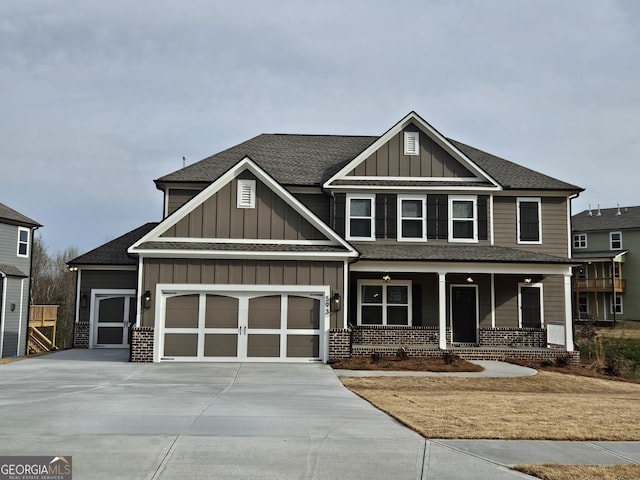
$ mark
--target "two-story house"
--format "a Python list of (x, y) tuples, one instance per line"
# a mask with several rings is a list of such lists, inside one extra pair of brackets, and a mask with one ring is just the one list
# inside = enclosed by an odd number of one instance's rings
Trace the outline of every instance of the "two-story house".
[(574, 277), (574, 292), (576, 309), (575, 318), (579, 320), (594, 320), (600, 322), (611, 323), (616, 320), (640, 320), (640, 220), (640, 206), (584, 210), (572, 217), (573, 257), (582, 264), (576, 269)]
[(26, 355), (26, 351), (28, 326), (33, 232), (42, 225), (1, 203), (0, 204), (0, 358)]
[(128, 346), (130, 340), (132, 360), (141, 361), (312, 361), (405, 348), (411, 355), (439, 355), (450, 349), (467, 358), (550, 357), (573, 350), (571, 307), (570, 201), (581, 189), (443, 136), (413, 111), (380, 136), (260, 135), (155, 181), (164, 196), (163, 221), (132, 232), (68, 263), (79, 269), (76, 339), (77, 346)]

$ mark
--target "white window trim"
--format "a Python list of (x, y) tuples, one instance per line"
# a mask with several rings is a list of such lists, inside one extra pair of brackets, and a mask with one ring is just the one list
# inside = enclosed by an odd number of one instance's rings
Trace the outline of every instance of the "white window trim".
[[(380, 305), (382, 309), (382, 326), (387, 326), (387, 306), (389, 306), (387, 302), (387, 291), (386, 286), (407, 286), (407, 302), (407, 317), (408, 321), (407, 326), (412, 326), (412, 309), (413, 305), (412, 300), (412, 280), (392, 280), (385, 282), (381, 280), (369, 279), (361, 279), (357, 281), (357, 325), (362, 325), (362, 285), (370, 285), (374, 286), (383, 285), (382, 292), (383, 297)], [(363, 324), (366, 326), (370, 326), (370, 324)]]
[[(23, 227), (18, 227), (17, 246), (17, 256), (23, 258), (27, 258), (29, 257), (29, 253), (31, 241), (31, 230), (27, 228)], [(21, 242), (20, 237), (20, 233), (24, 231), (24, 232), (27, 232), (26, 250), (27, 254), (21, 254), (20, 251), (20, 245), (24, 243), (25, 242)]]
[[(237, 208), (242, 209), (251, 209), (255, 208), (256, 186), (256, 181), (251, 179), (237, 179)], [(247, 187), (249, 190), (249, 198), (248, 203), (245, 199), (243, 193)]]
[[(422, 195), (398, 195), (397, 200), (397, 240), (405, 242), (414, 242), (427, 241), (426, 216), (426, 197)], [(406, 220), (411, 220), (416, 221), (421, 220), (422, 224), (422, 235), (419, 237), (403, 237), (402, 232), (402, 222), (404, 218), (402, 216), (402, 202), (405, 200), (420, 200), (422, 204), (422, 216), (419, 220), (417, 217), (407, 217)]]
[[(419, 132), (404, 132), (404, 155), (415, 156), (419, 155), (420, 148), (419, 139)], [(411, 148), (411, 143), (413, 143), (413, 148)]]
[[(620, 315), (624, 313), (623, 304), (623, 299), (622, 295), (616, 293), (615, 298), (617, 302), (619, 300), (620, 307), (620, 311), (615, 311), (616, 315)], [(614, 305), (613, 296), (612, 296), (609, 303), (610, 305), (610, 312), (613, 316), (614, 312)]]
[[(477, 196), (473, 195), (457, 196), (448, 196), (448, 242), (471, 243), (478, 243), (478, 225), (477, 202)], [(453, 230), (454, 221), (458, 220), (463, 221), (469, 221), (469, 219), (454, 219), (453, 214), (453, 203), (456, 201), (473, 201), (473, 218), (471, 219), (473, 224), (473, 238), (453, 238)]]
[[(517, 244), (542, 244), (542, 212), (541, 197), (518, 197), (516, 204), (516, 210), (517, 240)], [(520, 240), (521, 231), (520, 233), (520, 202), (533, 203), (538, 203), (538, 236), (539, 240), (535, 241)]]
[[(610, 250), (622, 250), (623, 248), (623, 241), (622, 232), (620, 231), (614, 231), (616, 232), (611, 232), (609, 233), (610, 241)], [(620, 238), (619, 243), (620, 241), (620, 247), (618, 248), (613, 248), (613, 235), (615, 234), (619, 234)]]
[[(346, 198), (345, 231), (347, 240), (374, 241), (375, 239), (375, 194), (347, 194)], [(371, 214), (370, 219), (371, 225), (370, 229), (371, 235), (368, 237), (351, 236), (351, 200), (369, 200), (371, 203)], [(367, 217), (353, 217), (356, 219), (367, 219)]]
[(576, 249), (584, 249), (588, 248), (588, 244), (587, 235), (586, 233), (582, 233), (578, 234), (574, 234), (573, 237), (573, 248)]
[(540, 328), (545, 328), (544, 303), (544, 292), (542, 283), (532, 283), (528, 284), (523, 282), (518, 282), (518, 316), (519, 328), (523, 328), (522, 325), (522, 305), (521, 292), (523, 287), (532, 287), (539, 288), (540, 292)]

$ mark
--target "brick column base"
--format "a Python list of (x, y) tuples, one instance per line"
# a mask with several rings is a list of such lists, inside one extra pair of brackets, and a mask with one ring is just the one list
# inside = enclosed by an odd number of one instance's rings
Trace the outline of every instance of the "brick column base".
[(89, 334), (90, 326), (88, 321), (80, 321), (75, 324), (74, 329), (74, 337), (73, 344), (74, 348), (89, 348)]
[(331, 329), (329, 333), (329, 361), (339, 360), (351, 357), (351, 329)]
[(154, 327), (134, 327), (132, 331), (131, 349), (130, 362), (153, 362), (154, 346)]

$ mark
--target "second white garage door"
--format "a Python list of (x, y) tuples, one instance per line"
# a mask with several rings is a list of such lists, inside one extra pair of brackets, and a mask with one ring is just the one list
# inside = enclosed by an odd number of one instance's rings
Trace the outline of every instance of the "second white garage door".
[(326, 335), (328, 322), (328, 314), (326, 293), (262, 291), (238, 292), (231, 291), (181, 292), (166, 290), (161, 293), (160, 323), (161, 327), (156, 339), (160, 361), (318, 361), (325, 360)]

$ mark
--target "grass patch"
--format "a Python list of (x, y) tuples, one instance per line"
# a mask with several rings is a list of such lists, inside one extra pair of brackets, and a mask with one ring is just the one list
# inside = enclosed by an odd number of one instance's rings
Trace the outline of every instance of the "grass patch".
[(544, 480), (573, 480), (577, 479), (586, 480), (635, 480), (640, 478), (640, 465), (623, 465), (605, 466), (583, 465), (567, 465), (546, 464), (542, 465), (518, 465), (512, 468), (526, 474), (538, 477)]
[(334, 369), (357, 370), (383, 370), (406, 371), (449, 372), (476, 372), (484, 370), (481, 366), (466, 361), (457, 357), (453, 359), (446, 360), (441, 357), (410, 357), (404, 358), (397, 356), (356, 356), (351, 358), (338, 361), (331, 364)]
[(534, 376), (510, 378), (371, 377), (358, 378), (352, 377), (341, 379), (348, 388), (427, 438), (468, 439), (524, 439), (640, 441), (640, 384), (616, 382), (595, 378), (543, 371)]

